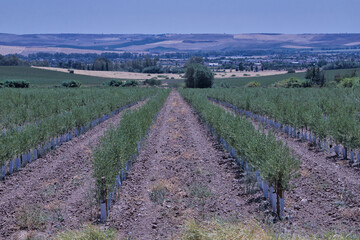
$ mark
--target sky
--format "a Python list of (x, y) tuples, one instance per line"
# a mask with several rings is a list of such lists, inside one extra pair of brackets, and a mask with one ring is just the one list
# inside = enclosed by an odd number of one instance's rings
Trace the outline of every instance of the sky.
[(232, 34), (239, 33), (360, 33), (360, 0), (95, 0), (0, 0), (0, 33), (26, 34), (35, 33), (93, 33), (114, 34), (137, 33), (151, 34), (172, 33), (228, 33)]

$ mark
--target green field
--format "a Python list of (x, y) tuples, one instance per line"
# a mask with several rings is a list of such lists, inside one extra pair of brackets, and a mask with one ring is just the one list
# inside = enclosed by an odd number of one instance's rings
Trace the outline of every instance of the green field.
[[(299, 72), (301, 73), (284, 74), (268, 76), (256, 77), (249, 77), (235, 78), (219, 79), (215, 79), (215, 84), (220, 85), (221, 83), (222, 82), (227, 83), (232, 87), (243, 87), (247, 84), (252, 81), (256, 81), (260, 83), (262, 87), (263, 86), (266, 87), (271, 85), (275, 83), (276, 82), (287, 79), (293, 77), (300, 79), (304, 79), (305, 77), (305, 72)], [(325, 76), (327, 81), (331, 81), (334, 80), (335, 75), (340, 74), (342, 77), (344, 74), (348, 74), (355, 70), (359, 73), (360, 73), (360, 69), (356, 69), (347, 69), (333, 70), (329, 70), (325, 71)]]
[(72, 80), (80, 81), (83, 86), (101, 86), (104, 82), (108, 81), (108, 78), (104, 78), (98, 77), (88, 76), (73, 74), (47, 70), (33, 68), (29, 67), (7, 66), (0, 66), (0, 81), (13, 80), (25, 80), (30, 82), (30, 87), (38, 86), (39, 87), (46, 87), (60, 85), (63, 81)]
[[(249, 82), (256, 81), (260, 83), (262, 87), (267, 87), (279, 81), (287, 79), (293, 77), (300, 79), (305, 79), (305, 72), (298, 72), (300, 73), (283, 74), (267, 76), (255, 77), (247, 77), (233, 78), (215, 79), (214, 86), (221, 86), (221, 83), (225, 83), (232, 87), (242, 87), (246, 86)], [(338, 74), (342, 76), (345, 74), (348, 74), (355, 70), (360, 74), (360, 68), (355, 69), (347, 69), (333, 70), (329, 70), (325, 71), (325, 76), (327, 81), (331, 81), (334, 80), (334, 76)], [(162, 81), (166, 82), (170, 87), (179, 87), (185, 80), (172, 79)]]
[[(46, 70), (27, 67), (7, 66), (0, 66), (0, 81), (13, 80), (25, 80), (29, 82), (31, 87), (41, 87), (60, 86), (63, 81), (72, 80), (80, 81), (83, 86), (100, 86), (105, 82), (109, 80), (108, 78), (97, 77), (66, 73), (55, 71)], [(222, 82), (227, 84), (231, 87), (243, 87), (251, 81), (257, 81), (264, 87), (270, 86), (276, 82), (293, 77), (304, 79), (305, 75), (304, 71), (299, 73), (285, 74), (274, 75), (270, 76), (252, 77), (229, 78), (221, 79), (215, 79), (215, 86), (220, 86)], [(360, 68), (356, 69), (329, 70), (325, 72), (327, 81), (333, 80), (335, 75), (338, 74), (343, 75), (351, 72), (355, 70), (360, 74)], [(183, 86), (184, 80), (174, 79), (169, 79), (167, 80), (161, 80), (165, 83), (167, 83), (169, 87), (178, 87)]]

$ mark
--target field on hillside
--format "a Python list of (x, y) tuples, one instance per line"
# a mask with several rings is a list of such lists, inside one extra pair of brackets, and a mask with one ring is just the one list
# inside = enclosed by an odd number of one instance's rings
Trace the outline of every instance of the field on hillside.
[[(310, 239), (345, 240), (356, 239), (360, 233), (360, 194), (359, 181), (360, 151), (359, 92), (353, 89), (319, 88), (306, 89), (244, 88), (184, 89), (142, 88), (104, 88), (70, 89), (58, 88), (0, 89), (0, 223), (0, 239), (72, 239), (81, 234), (90, 239), (89, 232), (106, 235), (103, 239), (115, 240), (117, 236), (127, 239), (186, 239), (213, 239), (214, 232), (221, 235), (220, 239)], [(328, 71), (329, 77), (340, 71)]]
[(41, 87), (56, 86), (54, 85), (60, 86), (63, 81), (73, 80), (80, 81), (83, 86), (101, 86), (105, 82), (109, 80), (109, 79), (101, 77), (97, 77), (80, 75), (72, 74), (61, 72), (38, 69), (29, 67), (7, 66), (0, 66), (0, 81), (13, 80), (25, 80), (30, 82), (30, 86), (37, 86)]
[[(160, 80), (162, 80), (165, 86), (174, 87), (182, 86), (184, 79), (177, 74), (151, 74), (133, 73), (123, 72), (91, 71), (75, 70), (75, 74), (69, 74), (67, 69), (49, 68), (10, 67), (0, 67), (0, 81), (11, 80), (25, 80), (29, 81), (31, 86), (47, 87), (56, 85), (60, 86), (63, 81), (72, 80), (80, 81), (83, 86), (101, 86), (110, 79), (114, 79), (116, 78), (124, 81), (128, 79), (147, 79), (156, 77)], [(256, 73), (252, 72), (250, 77), (215, 78), (215, 86), (220, 86), (223, 82), (232, 87), (243, 87), (250, 82), (255, 81), (260, 82), (262, 87), (267, 87), (279, 81), (293, 77), (301, 79), (305, 78), (305, 72), (292, 73), (290, 74), (281, 72), (281, 74), (276, 74), (278, 71), (265, 71)], [(335, 75), (339, 74), (343, 75), (355, 71), (360, 72), (360, 69), (344, 69), (340, 70), (330, 70), (326, 71), (326, 80), (333, 80)], [(233, 72), (239, 76), (244, 74), (241, 72)], [(226, 76), (230, 76), (234, 73), (226, 72)], [(176, 79), (165, 79), (165, 75), (168, 78), (174, 77)], [(221, 77), (221, 73), (217, 73), (216, 77)], [(55, 71), (47, 70), (48, 69), (55, 69)], [(258, 74), (263, 76), (255, 76)]]
[[(274, 75), (247, 77), (233, 78), (215, 79), (214, 83), (216, 87), (221, 87), (222, 83), (231, 87), (242, 87), (246, 86), (249, 82), (256, 81), (260, 83), (262, 87), (268, 87), (277, 82), (283, 80), (294, 77), (300, 79), (305, 79), (305, 72), (299, 72), (295, 73), (290, 73)], [(335, 75), (339, 74), (343, 76), (345, 74), (349, 74), (355, 70), (360, 74), (360, 69), (342, 69), (338, 70), (329, 70), (325, 71), (325, 76), (328, 81), (334, 80)], [(163, 80), (168, 86), (173, 87), (173, 86), (178, 87), (184, 82), (175, 79)]]
[[(152, 74), (131, 72), (111, 71), (101, 71), (79, 70), (74, 70), (74, 74), (90, 76), (111, 78), (124, 79), (129, 79), (142, 80), (154, 78), (157, 78), (161, 80), (166, 79), (179, 79), (183, 80), (182, 75), (184, 74), (174, 74), (166, 73)], [(238, 71), (232, 70), (234, 71), (227, 70), (224, 72), (215, 72), (215, 78), (230, 78), (243, 77), (244, 74), (249, 75), (246, 77), (267, 76), (285, 74), (287, 71), (281, 71), (269, 70), (257, 72)], [(64, 72), (68, 73), (68, 69), (61, 68), (47, 67), (35, 67), (33, 68)]]
[[(218, 79), (214, 80), (217, 85), (221, 85), (222, 82), (228, 84), (232, 87), (243, 87), (250, 82), (255, 81), (259, 82), (263, 87), (267, 87), (279, 81), (294, 77), (300, 79), (305, 79), (305, 72), (300, 72), (296, 73), (290, 73), (278, 75), (274, 75), (258, 77), (246, 78), (247, 77), (239, 78)], [(334, 80), (335, 75), (339, 74), (343, 76), (345, 74), (349, 74), (353, 71), (356, 70), (359, 74), (360, 70), (360, 69), (342, 69), (338, 70), (329, 70), (325, 71), (325, 76), (327, 81), (331, 81)]]

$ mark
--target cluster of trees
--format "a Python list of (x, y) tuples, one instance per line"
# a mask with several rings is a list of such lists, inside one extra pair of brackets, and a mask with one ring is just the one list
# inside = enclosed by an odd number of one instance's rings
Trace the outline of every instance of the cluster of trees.
[(211, 88), (213, 84), (214, 80), (214, 75), (209, 68), (204, 65), (204, 60), (200, 57), (191, 57), (189, 61), (188, 61), (186, 65), (185, 80), (185, 84), (187, 88)]
[(4, 56), (0, 54), (0, 66), (21, 66), (28, 65), (25, 61), (21, 60), (17, 55), (12, 55)]
[(145, 58), (132, 60), (120, 63), (119, 66), (119, 70), (131, 72), (135, 72), (152, 73), (162, 73), (161, 68), (162, 67), (158, 65), (159, 58), (157, 57), (151, 58), (146, 56)]
[(273, 87), (280, 88), (307, 88), (312, 86), (310, 81), (308, 80), (302, 80), (295, 78), (291, 78), (279, 81), (272, 85)]
[(360, 68), (360, 63), (355, 61), (338, 61), (336, 62), (329, 63), (321, 67), (325, 70), (340, 69)]
[(73, 80), (69, 80), (71, 81), (66, 81), (62, 82), (62, 86), (68, 88), (79, 88), (81, 86), (81, 82)]
[(29, 82), (20, 80), (14, 80), (10, 81), (0, 82), (0, 88), (29, 88), (30, 84)]
[(135, 80), (128, 80), (125, 82), (122, 81), (117, 79), (114, 79), (104, 83), (105, 86), (114, 87), (132, 87), (137, 86), (139, 85), (139, 81)]
[(155, 86), (160, 86), (162, 84), (161, 80), (158, 80), (154, 78), (150, 78), (152, 79), (146, 79), (143, 83), (144, 85)]
[(308, 68), (306, 72), (305, 78), (310, 80), (311, 85), (317, 85), (321, 87), (323, 87), (324, 86), (326, 81), (324, 71), (320, 69), (321, 68), (317, 66), (313, 66), (309, 68)]

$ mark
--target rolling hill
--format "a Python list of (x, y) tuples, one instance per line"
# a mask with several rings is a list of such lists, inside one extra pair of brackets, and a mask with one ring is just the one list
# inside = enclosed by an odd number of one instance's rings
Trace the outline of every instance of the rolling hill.
[(333, 49), (356, 48), (360, 48), (360, 34), (267, 34), (263, 33), (259, 34), (160, 34), (156, 35), (146, 34), (30, 34), (20, 35), (0, 33), (0, 54), (12, 54), (14, 53), (26, 55), (36, 52), (41, 52), (88, 53), (115, 52), (127, 51), (130, 52), (177, 52), (200, 51), (220, 51), (243, 50), (310, 49)]

